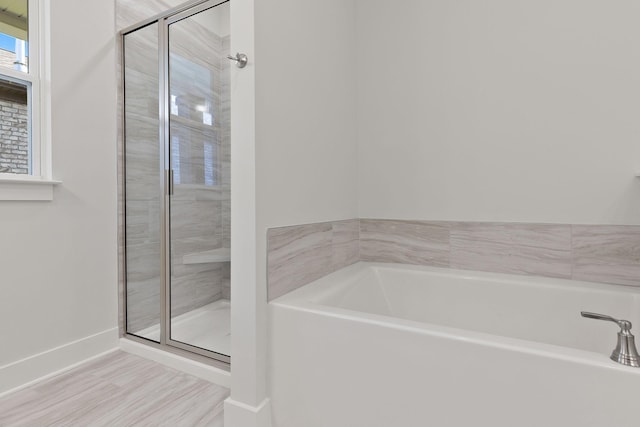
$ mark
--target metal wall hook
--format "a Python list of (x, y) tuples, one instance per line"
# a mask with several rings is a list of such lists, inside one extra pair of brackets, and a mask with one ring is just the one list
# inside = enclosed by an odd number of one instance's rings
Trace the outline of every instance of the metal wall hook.
[(230, 55), (227, 56), (228, 59), (236, 62), (236, 66), (239, 68), (243, 68), (247, 65), (248, 61), (248, 58), (246, 54), (236, 53), (235, 57)]

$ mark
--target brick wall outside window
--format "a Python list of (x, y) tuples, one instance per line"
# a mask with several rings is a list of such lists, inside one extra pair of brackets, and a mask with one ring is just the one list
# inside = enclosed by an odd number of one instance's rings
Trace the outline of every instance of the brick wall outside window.
[[(0, 173), (29, 174), (28, 153), (29, 148), (28, 137), (28, 119), (27, 104), (6, 99), (0, 99)], [(0, 49), (0, 67), (13, 68), (13, 64), (15, 60), (15, 53)]]
[(0, 173), (29, 174), (28, 137), (28, 126), (27, 105), (16, 102), (3, 100), (0, 99)]

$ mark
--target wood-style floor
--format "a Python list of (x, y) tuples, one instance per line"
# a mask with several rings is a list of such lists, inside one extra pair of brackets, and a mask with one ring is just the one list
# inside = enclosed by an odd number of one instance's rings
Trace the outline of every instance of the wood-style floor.
[(229, 394), (228, 389), (128, 353), (116, 351), (51, 379), (14, 393), (0, 399), (0, 427), (37, 427), (60, 426), (82, 427), (113, 426), (117, 427), (136, 426), (156, 426), (189, 427), (194, 426), (223, 427), (223, 401)]

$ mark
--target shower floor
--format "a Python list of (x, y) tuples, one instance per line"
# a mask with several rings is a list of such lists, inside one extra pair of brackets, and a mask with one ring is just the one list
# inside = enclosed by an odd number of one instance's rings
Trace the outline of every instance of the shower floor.
[[(172, 319), (171, 326), (171, 339), (177, 341), (226, 355), (230, 355), (230, 300), (221, 299), (212, 303), (176, 317)], [(160, 341), (160, 326), (156, 325), (134, 334), (155, 341)]]

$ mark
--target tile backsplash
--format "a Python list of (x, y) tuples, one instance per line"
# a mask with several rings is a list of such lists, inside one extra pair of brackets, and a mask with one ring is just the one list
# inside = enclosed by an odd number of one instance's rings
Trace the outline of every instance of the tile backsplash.
[(268, 295), (271, 300), (357, 261), (402, 263), (471, 270), (550, 277), (636, 286), (640, 286), (640, 226), (542, 224), (522, 223), (420, 221), (376, 219), (355, 219), (349, 220), (275, 228), (268, 230)]

